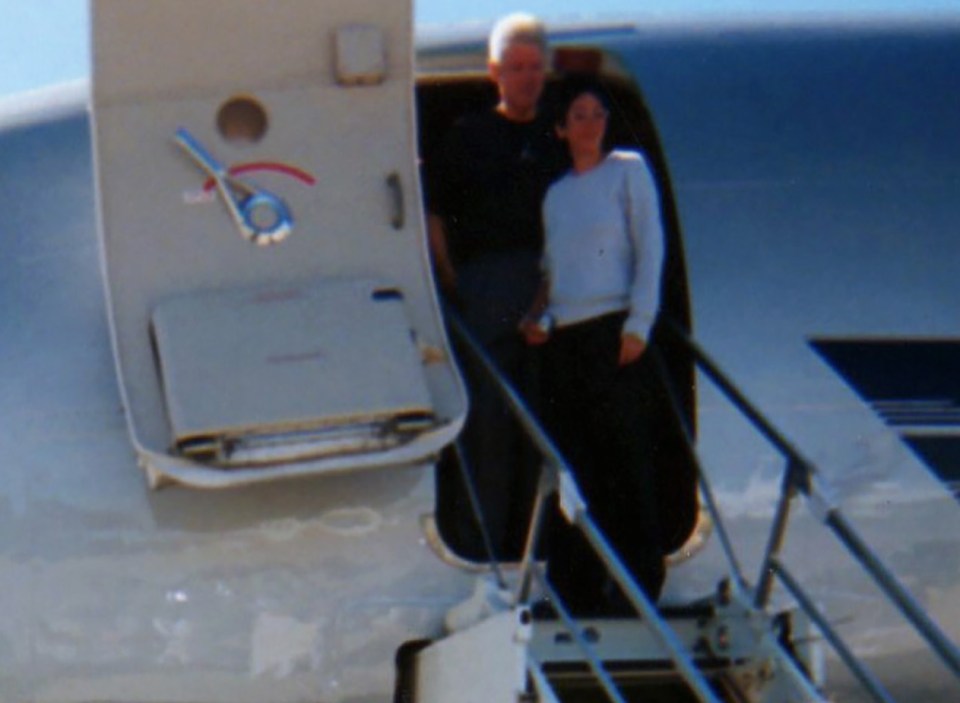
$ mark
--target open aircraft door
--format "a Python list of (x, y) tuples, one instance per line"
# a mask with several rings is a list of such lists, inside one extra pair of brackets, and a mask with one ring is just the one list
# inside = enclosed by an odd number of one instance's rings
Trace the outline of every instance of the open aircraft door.
[(215, 488), (288, 476), (428, 461), (456, 436), (466, 412), (466, 395), (448, 349), (431, 277), (420, 206), (414, 125), (410, 2), (289, 0), (267, 4), (254, 0), (159, 1), (94, 0), (93, 107), (100, 233), (114, 346), (131, 437), (152, 486), (168, 482)]

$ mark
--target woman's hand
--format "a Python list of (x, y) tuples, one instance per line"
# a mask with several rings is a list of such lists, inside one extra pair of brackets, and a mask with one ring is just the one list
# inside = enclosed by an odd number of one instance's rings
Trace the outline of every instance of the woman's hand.
[(546, 279), (542, 279), (537, 289), (534, 299), (527, 312), (518, 324), (518, 330), (523, 337), (527, 345), (532, 346), (544, 345), (549, 339), (553, 319), (547, 315), (549, 285)]
[(549, 339), (549, 333), (540, 322), (539, 319), (527, 315), (520, 322), (518, 328), (527, 345), (532, 346), (538, 346), (546, 343)]
[(645, 341), (637, 335), (630, 333), (624, 333), (621, 338), (621, 345), (619, 359), (619, 366), (625, 366), (637, 361), (642, 356), (646, 349), (647, 345)]

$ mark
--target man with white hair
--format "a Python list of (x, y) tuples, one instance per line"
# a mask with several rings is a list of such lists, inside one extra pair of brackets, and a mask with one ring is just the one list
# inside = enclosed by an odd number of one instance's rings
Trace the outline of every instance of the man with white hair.
[[(541, 203), (547, 187), (558, 174), (561, 162), (550, 119), (538, 108), (547, 73), (549, 55), (543, 23), (528, 14), (512, 14), (497, 22), (489, 37), (489, 74), (497, 89), (498, 103), (490, 109), (461, 118), (444, 138), (438, 151), (427, 158), (428, 232), (435, 271), (442, 291), (456, 306), (462, 320), (521, 394), (531, 401), (534, 374), (532, 354), (517, 328), (539, 286), (542, 243)], [(537, 463), (521, 432), (495, 393), (469, 366), (465, 369), (471, 392), (471, 408), (462, 440), (497, 559), (516, 555), (525, 532)]]

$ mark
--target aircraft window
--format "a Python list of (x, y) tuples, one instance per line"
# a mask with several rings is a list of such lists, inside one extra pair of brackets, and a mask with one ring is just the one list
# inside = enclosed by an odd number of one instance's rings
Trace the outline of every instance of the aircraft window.
[(234, 144), (255, 143), (260, 141), (266, 133), (268, 125), (267, 113), (262, 104), (254, 98), (239, 95), (228, 100), (219, 109), (217, 115), (217, 127), (224, 140)]

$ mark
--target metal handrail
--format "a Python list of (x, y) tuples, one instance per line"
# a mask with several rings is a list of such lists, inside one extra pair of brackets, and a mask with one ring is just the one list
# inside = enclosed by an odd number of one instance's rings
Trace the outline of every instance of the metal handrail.
[[(546, 508), (546, 492), (559, 489), (561, 475), (565, 475), (564, 484), (576, 488), (569, 467), (517, 392), (503, 377), (499, 370), (456, 314), (448, 309), (445, 314), (449, 328), (480, 365), (501, 393), (510, 411), (526, 431), (529, 437), (546, 461), (543, 467), (544, 478), (538, 488), (537, 501), (530, 524), (522, 562), (523, 574), (517, 601), (522, 603), (529, 595), (530, 584), (534, 574), (534, 551)], [(691, 689), (702, 703), (721, 703), (710, 687), (704, 675), (700, 672), (680, 641), (636, 583), (589, 515), (586, 505), (579, 496), (574, 496), (577, 507), (574, 512), (572, 522), (583, 532), (631, 603), (644, 617)]]
[(872, 673), (856, 656), (846, 644), (795, 578), (778, 559), (773, 559), (770, 563), (772, 569), (794, 598), (814, 623), (862, 685), (878, 703), (896, 703)]
[(702, 469), (702, 463), (695, 447), (696, 442), (689, 422), (681, 409), (681, 405), (677, 391), (668, 374), (666, 364), (659, 350), (652, 346), (649, 353), (653, 354), (674, 417), (678, 420), (682, 437), (695, 467), (701, 496), (705, 502), (716, 533), (720, 541), (722, 550), (737, 588), (745, 592), (749, 588), (737, 556), (706, 472)]
[[(792, 499), (802, 492), (815, 516), (829, 529), (953, 673), (960, 678), (960, 651), (926, 614), (921, 606), (861, 538), (831, 498), (829, 489), (814, 464), (801, 454), (748, 399), (685, 330), (668, 321), (661, 327), (674, 335), (693, 356), (696, 364), (748, 421), (787, 460), (781, 492), (757, 583), (753, 590), (753, 605), (763, 609), (769, 602), (775, 578), (780, 580), (805, 612), (817, 625), (870, 694), (880, 703), (893, 702), (869, 671), (858, 661), (778, 559), (788, 526)], [(523, 574), (517, 594), (518, 603), (528, 599), (535, 566), (534, 552), (546, 510), (546, 497), (558, 488), (561, 475), (575, 487), (569, 468), (513, 387), (503, 379), (499, 371), (455, 314), (448, 312), (447, 319), (453, 332), (480, 364), (546, 461), (543, 471), (521, 565)], [(582, 531), (637, 611), (645, 617), (687, 682), (702, 701), (713, 703), (717, 698), (675, 635), (634, 581), (591, 518), (584, 502), (576, 495), (575, 508), (567, 518)], [(681, 409), (676, 391), (661, 357), (656, 358), (675, 414), (678, 418), (699, 475), (701, 493), (711, 515), (736, 584), (744, 591), (749, 590), (722, 519), (721, 514), (694, 448), (694, 437)]]
[(477, 524), (480, 533), (485, 555), (499, 588), (504, 589), (508, 586), (494, 549), (490, 532), (487, 526), (480, 500), (473, 482), (468, 460), (459, 438), (452, 444), (460, 476), (466, 491), (470, 509)]
[(721, 703), (693, 661), (684, 651), (684, 646), (672, 629), (658, 613), (655, 606), (637, 585), (623, 563), (618, 557), (592, 519), (583, 511), (578, 514), (576, 522), (632, 605), (646, 620), (647, 624), (667, 650), (689, 686), (703, 703)]
[(742, 393), (698, 344), (679, 326), (669, 322), (663, 326), (692, 353), (697, 364), (758, 431), (786, 457), (787, 466), (777, 514), (763, 561), (754, 601), (759, 606), (765, 605), (769, 596), (773, 574), (783, 574), (774, 568), (786, 528), (790, 500), (798, 490), (806, 497), (814, 514), (828, 527), (933, 650), (954, 674), (960, 678), (960, 651), (926, 614), (920, 605), (858, 534), (831, 498), (829, 489), (814, 464), (803, 457)]
[(611, 676), (604, 668), (595, 648), (582, 634), (574, 621), (573, 617), (564, 606), (560, 597), (543, 576), (538, 571), (535, 576), (549, 598), (563, 625), (572, 636), (574, 642), (586, 660), (589, 667), (596, 677), (607, 696), (615, 703), (626, 703)]
[(831, 528), (848, 549), (873, 577), (881, 588), (920, 634), (932, 647), (934, 651), (960, 679), (960, 649), (935, 625), (909, 591), (902, 585), (859, 536), (839, 510), (834, 508), (826, 516), (825, 524)]

